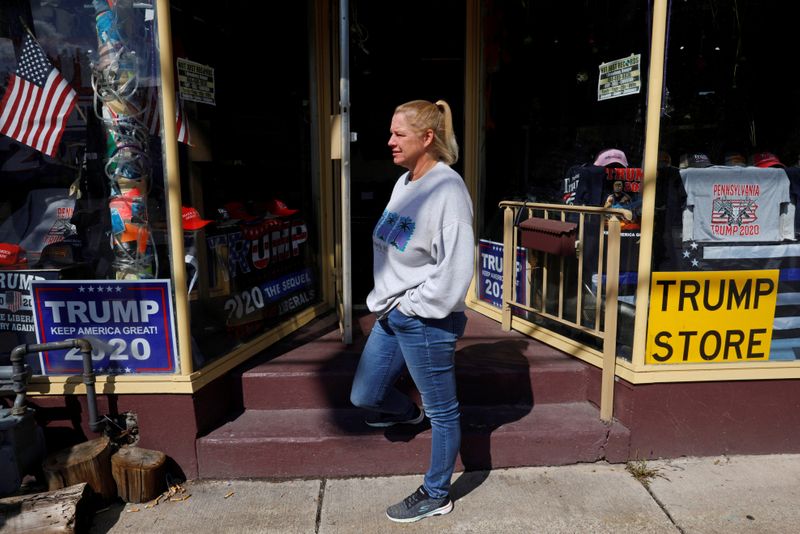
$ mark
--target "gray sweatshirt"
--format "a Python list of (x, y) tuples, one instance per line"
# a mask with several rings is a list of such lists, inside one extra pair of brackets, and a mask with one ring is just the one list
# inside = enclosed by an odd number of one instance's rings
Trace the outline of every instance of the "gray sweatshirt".
[(405, 315), (435, 319), (445, 317), (452, 312), (465, 310), (464, 300), (473, 275), (474, 247), (472, 203), (463, 179), (446, 164), (440, 162), (418, 180), (408, 181), (408, 173), (403, 174), (396, 183), (389, 202), (373, 232), (374, 270), (374, 288), (367, 298), (368, 308), (380, 317), (396, 306)]

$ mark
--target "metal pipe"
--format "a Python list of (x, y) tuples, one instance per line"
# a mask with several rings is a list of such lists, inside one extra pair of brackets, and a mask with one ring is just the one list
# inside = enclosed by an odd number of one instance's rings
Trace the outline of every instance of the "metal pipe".
[(512, 292), (515, 284), (515, 258), (513, 253), (505, 252), (514, 250), (514, 238), (516, 231), (514, 225), (514, 221), (516, 217), (516, 210), (510, 206), (504, 207), (504, 231), (503, 235), (504, 243), (503, 272), (502, 309), (502, 330), (506, 332), (511, 331), (512, 315), (512, 308), (511, 304), (515, 299)]
[(548, 210), (561, 211), (571, 213), (578, 213), (610, 215), (616, 215), (621, 218), (628, 221), (632, 220), (633, 215), (631, 210), (620, 208), (611, 208), (577, 205), (567, 205), (529, 202), (525, 201), (515, 201), (503, 200), (498, 204), (500, 208), (513, 207), (527, 208), (530, 210)]
[[(621, 227), (619, 219), (612, 215), (608, 221), (608, 252), (606, 263), (607, 281), (605, 285), (605, 311), (603, 349), (603, 363), (601, 379), (600, 414), (601, 421), (611, 422), (613, 418), (614, 398), (614, 389), (616, 373), (616, 347), (619, 274), (620, 237)], [(601, 294), (598, 286), (596, 311), (599, 316)]]
[(95, 376), (93, 371), (92, 358), (92, 347), (88, 340), (84, 339), (76, 339), (75, 342), (82, 355), (83, 367), (83, 382), (86, 388), (87, 402), (87, 406), (89, 421), (89, 425), (92, 432), (98, 433), (103, 429), (97, 414), (97, 408), (95, 384)]
[(16, 347), (11, 351), (10, 358), (12, 369), (13, 390), (16, 396), (11, 412), (12, 415), (20, 416), (25, 414), (25, 408), (26, 386), (27, 380), (24, 362), (24, 355), (28, 353), (26, 345), (21, 345)]
[(349, 0), (340, 0), (340, 101), (341, 123), (341, 193), (342, 229), (342, 295), (343, 315), (342, 319), (343, 333), (343, 344), (352, 344), (352, 282), (351, 259), (351, 208), (350, 204), (351, 182), (351, 157), (350, 144), (351, 140), (350, 123), (350, 89), (349, 34)]
[(83, 382), (86, 388), (89, 423), (90, 429), (94, 432), (100, 432), (103, 426), (97, 415), (97, 408), (95, 384), (95, 376), (93, 370), (91, 354), (92, 350), (91, 344), (87, 339), (79, 338), (41, 344), (18, 345), (11, 352), (12, 374), (13, 386), (16, 396), (11, 415), (24, 415), (25, 411), (26, 384), (31, 374), (30, 368), (26, 371), (24, 363), (24, 354), (78, 348), (82, 355), (83, 367)]

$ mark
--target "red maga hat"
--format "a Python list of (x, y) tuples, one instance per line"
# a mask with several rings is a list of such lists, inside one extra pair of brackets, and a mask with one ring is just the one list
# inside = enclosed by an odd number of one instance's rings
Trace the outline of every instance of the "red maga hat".
[(0, 243), (0, 265), (13, 265), (19, 263), (25, 259), (23, 257), (25, 252), (19, 245), (8, 243)]
[(754, 153), (751, 157), (752, 165), (760, 168), (779, 167), (785, 167), (785, 165), (781, 163), (777, 156), (772, 153), (768, 152), (760, 152)]
[(292, 215), (298, 212), (298, 210), (289, 208), (283, 201), (276, 199), (271, 199), (266, 205), (267, 210), (273, 215), (280, 217)]
[(192, 231), (201, 229), (213, 221), (203, 219), (195, 208), (191, 207), (182, 207), (183, 229)]

